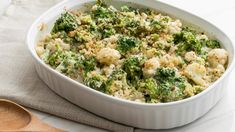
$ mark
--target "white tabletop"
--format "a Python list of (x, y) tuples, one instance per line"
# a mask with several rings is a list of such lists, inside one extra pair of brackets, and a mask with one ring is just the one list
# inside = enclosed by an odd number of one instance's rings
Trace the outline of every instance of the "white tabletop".
[[(233, 81), (235, 77), (235, 70), (231, 74), (230, 80), (227, 92), (219, 103), (211, 110), (207, 114), (201, 118), (192, 123), (185, 126), (173, 129), (167, 130), (151, 130), (158, 132), (217, 132), (235, 132), (235, 81)], [(173, 5), (179, 7), (200, 16), (213, 23), (227, 33), (232, 40), (235, 41), (235, 32), (233, 35), (233, 31), (235, 31), (235, 0), (160, 0)], [(101, 131), (99, 132), (105, 131), (99, 129), (81, 124), (75, 122), (60, 118), (44, 113), (35, 110), (29, 109), (34, 113), (41, 119), (46, 122), (56, 127), (64, 129), (69, 131), (84, 132), (92, 131), (96, 132)], [(146, 130), (136, 130), (139, 132), (144, 131), (148, 131)], [(1, 1), (0, 4), (1, 6)]]

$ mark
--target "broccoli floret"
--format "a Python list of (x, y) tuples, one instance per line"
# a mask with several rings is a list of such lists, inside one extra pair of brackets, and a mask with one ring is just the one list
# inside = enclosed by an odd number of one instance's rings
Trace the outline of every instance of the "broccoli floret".
[(113, 26), (118, 29), (116, 30), (118, 31), (123, 34), (123, 33), (129, 36), (137, 36), (142, 33), (144, 32), (144, 26), (142, 26), (140, 25), (140, 21), (132, 19), (131, 19), (128, 17), (119, 17), (121, 18), (117, 18), (116, 23), (117, 24)]
[(176, 44), (178, 49), (177, 50), (177, 51), (179, 54), (186, 51), (192, 51), (190, 50), (194, 51), (199, 54), (201, 53), (202, 46), (203, 46), (201, 42), (197, 39), (196, 38), (195, 34), (191, 32), (186, 30), (183, 30), (179, 33), (174, 34), (174, 44)]
[(97, 7), (97, 10), (93, 11), (93, 14), (94, 18), (111, 18), (113, 15), (113, 13), (106, 8), (102, 7), (98, 6), (100, 7)]
[(62, 50), (59, 45), (56, 45), (56, 51), (50, 53), (47, 59), (46, 58), (46, 63), (53, 67), (54, 68), (56, 68), (63, 60), (65, 56), (63, 51)]
[(92, 38), (91, 34), (88, 32), (76, 32), (74, 38), (76, 41), (82, 43), (90, 41)]
[(73, 37), (69, 37), (67, 33), (65, 31), (62, 31), (57, 33), (58, 34), (58, 38), (60, 38), (66, 43), (71, 44), (71, 45), (76, 43), (78, 41)]
[(194, 35), (198, 34), (197, 33), (196, 30), (191, 28), (192, 27), (184, 26), (186, 27), (182, 27), (182, 31), (185, 31), (190, 32)]
[(88, 77), (84, 79), (84, 81), (85, 85), (86, 85), (94, 89), (105, 93), (106, 91), (105, 83), (105, 79), (100, 75), (97, 75), (89, 78)]
[(96, 24), (90, 24), (90, 26), (89, 31), (92, 32), (97, 32), (99, 28), (98, 27)]
[(156, 76), (161, 77), (159, 78), (163, 78), (174, 77), (175, 75), (175, 70), (170, 68), (158, 68), (156, 71)]
[(117, 45), (117, 49), (122, 53), (126, 53), (126, 52), (131, 50), (133, 48), (138, 46), (139, 44), (138, 40), (136, 38), (132, 37), (123, 37), (123, 36), (119, 38)]
[(180, 33), (178, 33), (174, 34), (174, 44), (176, 44), (178, 49), (177, 48), (177, 53), (181, 54), (182, 53), (188, 51), (194, 51), (198, 54), (203, 54), (203, 52), (202, 47), (206, 46), (210, 48), (220, 48), (220, 43), (218, 41), (214, 40), (198, 40), (196, 37), (196, 31), (189, 29), (191, 28), (186, 27), (185, 28), (184, 27)]
[(155, 34), (151, 34), (151, 38), (153, 41), (157, 41), (158, 40), (160, 36), (158, 34), (154, 33)]
[(151, 78), (149, 78), (145, 79), (146, 80), (140, 82), (138, 86), (138, 91), (142, 92), (143, 94), (144, 92), (144, 95), (146, 102), (151, 102), (152, 99), (157, 99), (157, 87), (158, 87), (155, 79)]
[(162, 31), (165, 27), (165, 26), (160, 23), (162, 22), (157, 21), (153, 21), (150, 25), (152, 28), (152, 32), (154, 32), (154, 33)]
[(120, 83), (119, 87), (121, 87), (125, 88), (129, 87), (126, 80), (126, 76), (127, 76), (126, 72), (121, 69), (117, 69), (113, 71), (111, 75), (107, 78), (103, 77), (105, 76), (100, 75), (96, 75), (92, 77), (87, 77), (84, 79), (84, 83), (88, 86), (89, 86), (94, 89), (101, 91), (105, 93), (112, 93), (112, 87), (118, 87), (113, 83), (117, 81)]
[(115, 14), (112, 10), (111, 11), (103, 0), (98, 0), (96, 4), (97, 8), (96, 9), (92, 11), (92, 14), (93, 18), (110, 18), (114, 17)]
[(73, 78), (77, 78), (78, 74), (77, 69), (80, 68), (81, 68), (81, 64), (82, 60), (81, 58), (82, 58), (80, 54), (75, 53), (71, 51), (63, 51), (63, 60), (60, 65), (57, 66), (56, 69), (58, 71), (65, 74), (66, 75), (68, 75)]
[(84, 72), (85, 76), (86, 74), (87, 73), (94, 70), (97, 63), (97, 61), (95, 57), (91, 57), (91, 58), (83, 60), (82, 63), (82, 68)]
[(141, 78), (143, 73), (142, 72), (141, 65), (142, 65), (140, 60), (138, 60), (140, 59), (136, 57), (132, 57), (127, 59), (126, 59), (123, 64), (123, 69), (127, 74), (127, 79), (131, 82), (136, 81)]
[(78, 24), (76, 20), (76, 16), (71, 13), (67, 12), (66, 12), (62, 14), (61, 14), (60, 18), (57, 19), (52, 30), (52, 33), (56, 33), (60, 31), (64, 31), (67, 32), (75, 30), (78, 26)]
[[(107, 81), (106, 82), (106, 92), (109, 93), (113, 93), (113, 89), (111, 88), (115, 88), (116, 89), (117, 87), (121, 89), (123, 88), (127, 89), (125, 88), (129, 88), (129, 85), (127, 83), (127, 73), (121, 69), (117, 69), (115, 70), (114, 70), (110, 76), (109, 76)], [(118, 86), (114, 83), (117, 82), (118, 82), (119, 85)]]
[(75, 37), (74, 35), (74, 39), (78, 42), (85, 42), (85, 38), (84, 37), (80, 32), (76, 32)]
[(220, 48), (220, 43), (216, 40), (206, 40), (206, 46), (213, 49), (216, 48)]
[(138, 21), (127, 18), (127, 21), (124, 23), (126, 24), (124, 28), (129, 30), (129, 32), (127, 32), (127, 36), (128, 35), (134, 34), (132, 35), (136, 36), (144, 32), (144, 27), (142, 27), (140, 26), (140, 22)]
[(161, 100), (161, 102), (166, 102), (178, 100), (184, 98), (183, 91), (186, 86), (185, 83), (185, 79), (181, 77), (176, 76), (176, 72), (174, 69), (168, 68), (158, 68), (156, 72), (155, 79), (158, 85), (157, 90), (157, 99)]
[(127, 73), (121, 69), (116, 69), (118, 70), (113, 71), (111, 75), (110, 76), (111, 79), (116, 80), (126, 80)]
[(112, 28), (107, 28), (102, 31), (102, 36), (103, 38), (107, 38), (110, 37), (110, 36), (115, 34), (116, 32), (116, 30)]
[(54, 52), (54, 53), (49, 55), (47, 60), (46, 63), (47, 63), (51, 66), (55, 68), (63, 61), (64, 55), (62, 51), (58, 51)]
[(175, 69), (169, 68), (157, 68), (155, 77), (154, 78), (159, 82), (163, 82), (163, 83), (167, 81), (174, 86), (176, 86), (180, 88), (184, 88), (186, 86), (184, 85), (183, 85), (185, 80), (186, 79), (184, 79), (181, 77), (176, 76), (176, 72)]
[(126, 26), (127, 26), (129, 30), (133, 30), (138, 28), (140, 26), (140, 22), (135, 20), (131, 20), (128, 18), (126, 22)]
[(49, 55), (45, 62), (54, 68), (58, 71), (67, 75), (68, 75), (73, 78), (76, 78), (78, 73), (77, 74), (77, 69), (82, 67), (82, 58), (81, 54), (76, 53), (72, 51), (66, 51), (61, 49), (59, 45), (56, 45), (56, 50), (53, 52), (49, 53)]
[(184, 98), (184, 94), (183, 93), (184, 89), (186, 86), (186, 80), (181, 77), (176, 76), (176, 72), (174, 69), (170, 68), (159, 68), (156, 70), (156, 74), (153, 78), (149, 78), (145, 79), (139, 83), (138, 84), (138, 91), (144, 93), (145, 101), (148, 102), (166, 102), (179, 100)]

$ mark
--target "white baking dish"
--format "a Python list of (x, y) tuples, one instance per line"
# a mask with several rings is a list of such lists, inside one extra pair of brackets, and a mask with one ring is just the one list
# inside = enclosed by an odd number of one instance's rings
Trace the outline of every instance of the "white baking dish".
[[(219, 29), (210, 23), (196, 16), (177, 8), (155, 0), (125, 0), (125, 2), (131, 2), (144, 6), (155, 9), (168, 14), (168, 15), (173, 16), (193, 25), (199, 27), (208, 33), (208, 35), (217, 39), (221, 42), (223, 47), (229, 52), (229, 63), (226, 71), (221, 78), (216, 81), (213, 85), (198, 95), (182, 100), (174, 102), (159, 104), (147, 104), (129, 101), (110, 96), (90, 88), (65, 76), (46, 65), (37, 55), (35, 51), (35, 46), (39, 38), (50, 31), (52, 25), (56, 18), (63, 12), (64, 8), (68, 9), (81, 8), (85, 2), (86, 3), (94, 2), (94, 0), (67, 0), (53, 7), (37, 19), (31, 27), (27, 36), (27, 43), (34, 60), (37, 71), (40, 77), (53, 91), (75, 104), (91, 112), (116, 122), (140, 128), (151, 129), (165, 129), (185, 125), (199, 118), (211, 109), (219, 100), (222, 97), (225, 90), (228, 78), (234, 64), (234, 48), (232, 43), (228, 37)], [(118, 6), (122, 5), (124, 0), (113, 0), (108, 2), (118, 7)], [(42, 23), (47, 24), (48, 28), (44, 31), (39, 31), (38, 26)]]

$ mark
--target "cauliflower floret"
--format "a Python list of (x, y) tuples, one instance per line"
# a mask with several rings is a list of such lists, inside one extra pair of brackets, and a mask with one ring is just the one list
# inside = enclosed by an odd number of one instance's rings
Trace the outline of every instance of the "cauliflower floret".
[(103, 71), (106, 76), (110, 76), (112, 73), (115, 67), (116, 66), (112, 64), (108, 66), (105, 66), (103, 69)]
[(148, 15), (145, 13), (141, 13), (142, 20), (143, 19), (147, 19)]
[(92, 20), (91, 15), (87, 15), (83, 16), (80, 16), (80, 20), (82, 24), (88, 24), (92, 23)]
[(170, 48), (168, 52), (168, 54), (175, 54), (176, 50), (177, 50), (177, 46), (170, 46)]
[(64, 41), (59, 38), (58, 38), (54, 40), (52, 40), (49, 42), (48, 43), (47, 47), (49, 50), (53, 52), (57, 50), (56, 45), (57, 45), (61, 46), (59, 47), (65, 50), (70, 50), (70, 45), (63, 42)]
[(220, 76), (219, 77), (225, 72), (225, 69), (223, 65), (219, 65), (215, 68), (215, 72), (214, 70), (216, 76)]
[(184, 91), (184, 95), (185, 94), (191, 97), (192, 96), (194, 96), (194, 89), (191, 84), (187, 83), (185, 84), (186, 86)]
[(195, 52), (191, 51), (189, 53), (188, 51), (185, 55), (185, 59), (188, 61), (193, 61), (197, 59), (197, 56)]
[(218, 64), (216, 68), (212, 68), (211, 71), (212, 74), (214, 78), (219, 78), (225, 71), (225, 69), (223, 65), (219, 64), (219, 66)]
[(207, 80), (207, 82), (213, 83), (215, 81), (221, 77), (221, 76), (225, 71), (225, 69), (223, 65), (219, 64), (220, 65), (216, 65), (218, 66), (214, 68), (208, 67), (207, 68), (207, 75), (205, 79)]
[(152, 46), (156, 48), (162, 48), (170, 46), (170, 42), (169, 44), (166, 39), (162, 37), (161, 37), (158, 39), (159, 40), (154, 43), (153, 44)]
[(92, 8), (92, 11), (94, 11), (98, 9), (98, 7), (99, 6), (96, 5), (92, 6), (91, 10)]
[(208, 54), (208, 60), (211, 66), (214, 67), (218, 67), (216, 66), (220, 64), (224, 66), (227, 62), (228, 58), (228, 52), (226, 50), (222, 49), (215, 49), (211, 50)]
[(161, 14), (157, 14), (159, 15), (155, 15), (154, 18), (155, 21), (160, 21), (160, 20), (162, 16)]
[(100, 50), (97, 54), (97, 60), (101, 63), (111, 65), (109, 64), (113, 64), (118, 61), (121, 57), (120, 53), (116, 50), (114, 49), (108, 48), (104, 48)]
[(148, 60), (144, 63), (144, 68), (142, 69), (143, 71), (144, 76), (149, 77), (154, 76), (156, 72), (156, 70), (160, 65), (158, 61), (158, 58), (154, 57), (155, 58), (152, 58)]
[(152, 57), (156, 56), (157, 50), (154, 48), (152, 48), (146, 51), (146, 55), (148, 58), (152, 58)]
[(122, 12), (123, 15), (130, 17), (133, 17), (131, 18), (135, 17), (135, 13), (133, 12)]
[(112, 11), (116, 12), (117, 10), (115, 7), (111, 6), (110, 5), (108, 9)]
[(103, 39), (103, 40), (108, 42), (113, 43), (117, 42), (118, 38), (118, 35), (113, 35), (108, 38)]
[(59, 39), (55, 39), (55, 43), (56, 43), (60, 45), (62, 49), (66, 50), (70, 50), (70, 45), (63, 42), (63, 40)]
[(179, 56), (174, 56), (167, 54), (163, 56), (162, 56), (159, 61), (161, 65), (161, 66), (174, 67), (180, 64), (182, 64), (182, 58)]
[(197, 84), (203, 86), (207, 85), (206, 84), (206, 83), (203, 78), (204, 78), (204, 77), (206, 74), (206, 68), (204, 66), (197, 63), (194, 63), (190, 64), (185, 68), (184, 73), (188, 78), (192, 80)]
[(42, 54), (46, 51), (45, 50), (42, 46), (37, 46), (36, 48), (36, 52), (38, 55), (39, 56), (44, 55)]
[(124, 89), (120, 89), (116, 91), (115, 91), (113, 95), (113, 96), (125, 99), (132, 100), (132, 101), (145, 102), (145, 100), (144, 96), (141, 92), (131, 89), (126, 89), (122, 90)]
[(169, 22), (168, 24), (169, 28), (168, 26), (168, 32), (172, 34), (173, 34), (177, 33), (181, 31), (182, 24), (180, 20), (175, 20), (177, 21)]

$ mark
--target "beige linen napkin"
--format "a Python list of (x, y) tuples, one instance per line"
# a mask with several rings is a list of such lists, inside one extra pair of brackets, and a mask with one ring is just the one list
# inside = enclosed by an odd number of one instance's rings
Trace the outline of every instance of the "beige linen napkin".
[(38, 16), (45, 10), (59, 2), (61, 0), (13, 0), (11, 4), (6, 11), (0, 18), (0, 98), (6, 98), (12, 100), (21, 104), (25, 106), (45, 112), (55, 115), (81, 123), (108, 130), (113, 131), (129, 132), (133, 131), (133, 128), (110, 121), (97, 116), (79, 107), (72, 104), (66, 100), (57, 95), (48, 88), (38, 77), (33, 65), (32, 60), (26, 45), (25, 41), (25, 37), (27, 33), (27, 30), (33, 21)]

